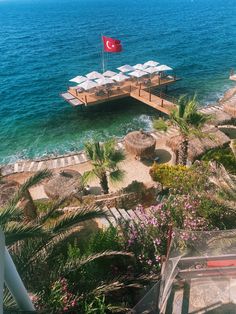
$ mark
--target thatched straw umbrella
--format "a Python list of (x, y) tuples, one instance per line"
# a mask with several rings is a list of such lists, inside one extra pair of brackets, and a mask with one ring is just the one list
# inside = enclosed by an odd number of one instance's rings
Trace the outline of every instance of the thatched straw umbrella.
[(228, 104), (224, 104), (224, 111), (231, 116), (231, 117), (236, 118), (236, 103), (226, 103)]
[[(222, 132), (216, 128), (212, 128), (208, 130), (207, 131), (207, 136), (200, 139), (195, 137), (189, 140), (188, 156), (188, 160), (193, 161), (195, 160), (202, 155), (207, 151), (214, 148), (223, 146), (230, 143), (230, 140), (228, 136), (227, 136)], [(166, 144), (176, 153), (178, 152), (182, 139), (181, 136), (175, 136), (167, 140)]]
[(146, 132), (140, 131), (133, 131), (126, 135), (124, 141), (125, 139), (125, 144), (126, 150), (132, 154), (141, 158), (144, 157), (151, 157), (154, 155), (156, 142), (153, 136)]
[(18, 183), (14, 181), (5, 181), (5, 180), (0, 183), (0, 208), (4, 206), (10, 201), (13, 196), (17, 191), (19, 187), (19, 183)]
[(74, 170), (68, 170), (62, 171), (59, 173), (55, 174), (51, 180), (47, 183), (44, 186), (45, 193), (46, 193), (48, 197), (54, 199), (61, 198), (69, 196), (72, 196), (81, 195), (82, 189), (83, 191), (82, 183), (81, 179), (82, 177), (80, 173)]
[[(20, 186), (19, 182), (13, 181), (3, 180), (0, 184), (0, 207), (7, 205), (7, 204), (18, 190)], [(20, 201), (19, 202), (18, 206), (23, 209), (24, 215), (27, 221), (28, 220), (32, 220), (36, 218), (37, 216), (37, 210), (29, 191), (25, 191), (24, 195)]]

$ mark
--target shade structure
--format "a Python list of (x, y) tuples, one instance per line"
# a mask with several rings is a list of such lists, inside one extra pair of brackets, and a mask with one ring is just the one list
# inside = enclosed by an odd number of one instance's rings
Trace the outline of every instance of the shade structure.
[(84, 89), (85, 90), (89, 90), (98, 86), (99, 85), (95, 82), (90, 80), (88, 80), (84, 82), (77, 86)]
[(144, 66), (149, 67), (154, 67), (158, 65), (159, 63), (155, 61), (150, 60), (150, 61), (145, 62), (144, 65)]
[(174, 70), (172, 68), (166, 65), (161, 65), (156, 67), (157, 69), (157, 71), (165, 71)]
[(44, 186), (44, 190), (48, 197), (54, 199), (61, 198), (69, 196), (80, 196), (83, 190), (82, 182), (81, 178), (82, 178), (81, 174), (77, 171), (68, 169), (69, 170), (61, 171), (60, 173), (56, 173)]
[(18, 191), (20, 184), (14, 181), (2, 181), (0, 185), (0, 207), (2, 207), (8, 203), (12, 198), (14, 194)]
[(147, 72), (145, 72), (141, 70), (136, 70), (134, 71), (129, 73), (129, 75), (135, 77), (139, 78), (144, 76), (147, 75)]
[(117, 73), (113, 71), (107, 70), (109, 71), (104, 72), (103, 75), (105, 77), (112, 77), (116, 75)]
[(133, 66), (134, 69), (139, 70), (143, 70), (147, 67), (145, 65), (141, 64), (137, 64)]
[(87, 80), (89, 78), (82, 76), (77, 76), (75, 77), (70, 80), (71, 82), (75, 82), (75, 83), (79, 84)]
[(129, 72), (134, 70), (135, 69), (131, 66), (126, 64), (127, 65), (124, 65), (118, 68), (117, 69), (122, 72)]
[(123, 74), (124, 73), (120, 73), (116, 75), (111, 78), (113, 80), (117, 82), (122, 82), (130, 78), (128, 76)]
[[(210, 136), (207, 136), (200, 139), (195, 137), (190, 138), (188, 146), (188, 159), (193, 162), (195, 160), (199, 157), (201, 156), (207, 151), (214, 148), (221, 147), (225, 145), (230, 143), (230, 140), (228, 136), (227, 136), (217, 128), (213, 127), (214, 128), (208, 128), (204, 130), (204, 134), (205, 133)], [(175, 153), (177, 153), (183, 140), (181, 136), (179, 134), (178, 136), (174, 136), (168, 139), (166, 143)]]
[(144, 71), (150, 73), (148, 74), (152, 74), (158, 72), (157, 67), (149, 67), (144, 70)]
[(152, 137), (149, 133), (142, 131), (134, 131), (127, 134), (124, 139), (125, 143), (126, 150), (132, 154), (141, 158), (144, 157), (150, 157), (154, 156), (155, 148), (156, 141), (153, 136)]
[(105, 77), (95, 80), (98, 85), (101, 85), (114, 84), (114, 81), (110, 78)]
[(90, 80), (97, 79), (99, 78), (101, 78), (104, 76), (102, 74), (96, 71), (93, 71), (89, 73), (85, 76)]

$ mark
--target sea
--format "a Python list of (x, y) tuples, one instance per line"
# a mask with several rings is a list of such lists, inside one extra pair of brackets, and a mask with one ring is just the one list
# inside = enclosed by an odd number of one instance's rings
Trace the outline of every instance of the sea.
[(17, 160), (62, 154), (82, 149), (85, 142), (91, 139), (103, 140), (114, 136), (121, 137), (131, 130), (141, 129), (150, 130), (153, 119), (158, 113), (144, 104), (128, 99), (95, 107), (86, 111), (71, 107), (58, 96), (71, 84), (69, 80), (78, 75), (84, 75), (92, 70), (101, 71), (101, 34), (121, 40), (124, 52), (105, 56), (106, 69), (114, 70), (124, 64), (132, 65), (152, 60), (174, 67), (176, 75), (184, 79), (171, 88), (170, 93), (175, 96), (197, 93), (200, 104), (204, 106), (215, 102), (229, 88), (236, 84), (228, 80), (230, 68), (236, 67), (236, 0), (0, 0), (0, 164), (11, 163)]

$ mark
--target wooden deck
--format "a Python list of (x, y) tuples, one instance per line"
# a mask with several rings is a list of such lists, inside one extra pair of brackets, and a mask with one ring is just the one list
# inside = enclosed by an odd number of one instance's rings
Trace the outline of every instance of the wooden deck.
[(155, 89), (161, 89), (180, 80), (181, 79), (172, 76), (168, 76), (161, 78), (157, 75), (151, 79), (151, 83), (139, 82), (135, 79), (131, 79), (124, 82), (116, 85), (107, 90), (101, 88), (93, 92), (77, 92), (76, 88), (70, 87), (66, 93), (61, 94), (62, 97), (73, 106), (89, 106), (96, 105), (114, 100), (128, 97), (132, 97), (162, 112), (166, 114), (169, 114), (171, 110), (175, 107), (174, 103), (158, 96), (153, 94), (151, 91)]

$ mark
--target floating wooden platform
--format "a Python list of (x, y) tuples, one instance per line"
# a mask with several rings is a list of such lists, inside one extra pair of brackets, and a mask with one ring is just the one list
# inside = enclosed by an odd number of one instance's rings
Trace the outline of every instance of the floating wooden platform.
[(88, 106), (97, 105), (101, 103), (109, 102), (115, 100), (127, 97), (131, 97), (144, 103), (168, 115), (175, 107), (175, 103), (169, 100), (165, 99), (164, 94), (159, 95), (155, 95), (153, 91), (157, 89), (162, 90), (163, 88), (167, 89), (167, 86), (173, 84), (181, 79), (173, 76), (168, 76), (160, 78), (157, 74), (149, 81), (138, 82), (135, 78), (135, 80), (131, 79), (124, 82), (125, 83), (120, 83), (108, 89), (102, 89), (91, 92), (78, 92), (74, 87), (70, 87), (67, 92), (61, 94), (61, 97), (69, 103), (74, 107), (81, 106)]

